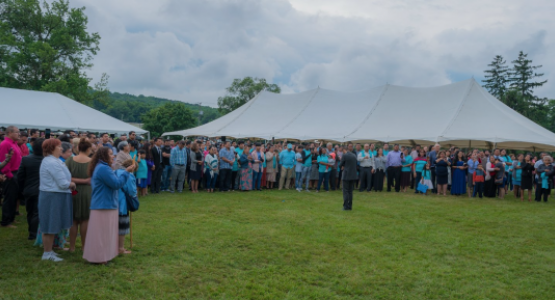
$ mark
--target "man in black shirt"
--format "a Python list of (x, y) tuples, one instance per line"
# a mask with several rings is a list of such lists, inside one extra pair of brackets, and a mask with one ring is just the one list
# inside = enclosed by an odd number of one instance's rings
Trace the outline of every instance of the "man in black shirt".
[(170, 179), (172, 171), (172, 167), (170, 163), (170, 158), (172, 149), (170, 145), (170, 140), (166, 140), (164, 141), (164, 145), (162, 148), (162, 157), (163, 155), (162, 161), (164, 168), (162, 176), (162, 180), (161, 189), (162, 191), (169, 192)]

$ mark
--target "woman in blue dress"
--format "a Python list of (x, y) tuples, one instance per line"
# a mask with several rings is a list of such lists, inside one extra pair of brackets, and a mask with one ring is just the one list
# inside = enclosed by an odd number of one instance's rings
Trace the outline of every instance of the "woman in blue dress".
[(464, 153), (458, 150), (455, 154), (453, 164), (453, 177), (451, 191), (451, 195), (459, 195), (466, 194), (466, 170), (468, 167), (465, 161)]

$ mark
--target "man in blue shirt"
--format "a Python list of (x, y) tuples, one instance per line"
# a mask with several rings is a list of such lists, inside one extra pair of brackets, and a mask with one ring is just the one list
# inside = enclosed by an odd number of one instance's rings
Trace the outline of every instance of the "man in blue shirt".
[(230, 191), (231, 179), (231, 172), (232, 166), (235, 161), (235, 156), (234, 151), (231, 150), (231, 144), (230, 140), (225, 142), (225, 147), (221, 149), (219, 153), (220, 159), (220, 168), (219, 172), (220, 182), (220, 191), (225, 192)]
[(289, 189), (290, 183), (293, 176), (294, 169), (295, 163), (295, 153), (292, 149), (292, 144), (287, 144), (287, 149), (282, 151), (280, 154), (280, 162), (282, 166), (281, 169), (281, 174), (279, 184), (279, 190), (282, 190), (285, 180), (285, 189)]
[(172, 168), (170, 190), (171, 193), (173, 193), (177, 182), (177, 189), (180, 194), (183, 190), (184, 182), (186, 172), (187, 156), (187, 152), (185, 146), (185, 141), (178, 141), (178, 146), (173, 148), (170, 155), (170, 164)]
[(405, 159), (402, 152), (399, 151), (399, 144), (394, 144), (394, 150), (389, 152), (387, 156), (387, 191), (390, 192), (394, 182), (396, 192), (400, 192), (400, 185), (401, 169), (404, 162), (405, 164)]

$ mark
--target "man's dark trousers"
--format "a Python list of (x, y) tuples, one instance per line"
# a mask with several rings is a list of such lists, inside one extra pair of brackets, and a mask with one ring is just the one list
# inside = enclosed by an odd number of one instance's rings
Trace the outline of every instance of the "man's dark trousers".
[(357, 180), (344, 180), (343, 183), (343, 196), (344, 200), (343, 209), (346, 210), (352, 210), (353, 192), (356, 181)]
[(372, 167), (361, 167), (360, 170), (359, 174), (360, 180), (360, 186), (359, 191), (361, 192), (365, 190), (369, 192), (372, 188)]
[(26, 197), (26, 205), (27, 217), (29, 236), (30, 239), (36, 238), (38, 229), (39, 222), (38, 207), (38, 195), (34, 195), (36, 196), (32, 196)]
[(225, 191), (229, 191), (230, 189), (231, 181), (231, 177), (232, 173), (231, 169), (225, 169), (221, 168), (219, 173), (220, 181), (220, 191), (224, 192)]
[(159, 165), (161, 166), (156, 168), (155, 169), (152, 173), (151, 192), (152, 193), (160, 193), (161, 187), (162, 175), (164, 170), (164, 166), (163, 165)]
[(391, 191), (391, 187), (393, 186), (393, 181), (394, 183), (396, 193), (397, 192), (401, 191), (400, 190), (401, 167), (388, 167), (387, 174), (387, 192)]
[(13, 178), (6, 180), (3, 185), (3, 197), (4, 201), (2, 207), (2, 215), (1, 226), (7, 226), (15, 221), (15, 215), (16, 211), (17, 199), (19, 195), (19, 191), (17, 181), (17, 177), (15, 172)]

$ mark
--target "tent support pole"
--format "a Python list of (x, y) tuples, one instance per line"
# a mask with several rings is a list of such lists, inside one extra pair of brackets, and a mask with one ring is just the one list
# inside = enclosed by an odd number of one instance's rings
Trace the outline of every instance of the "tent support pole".
[(147, 132), (147, 137), (150, 142), (150, 132)]

